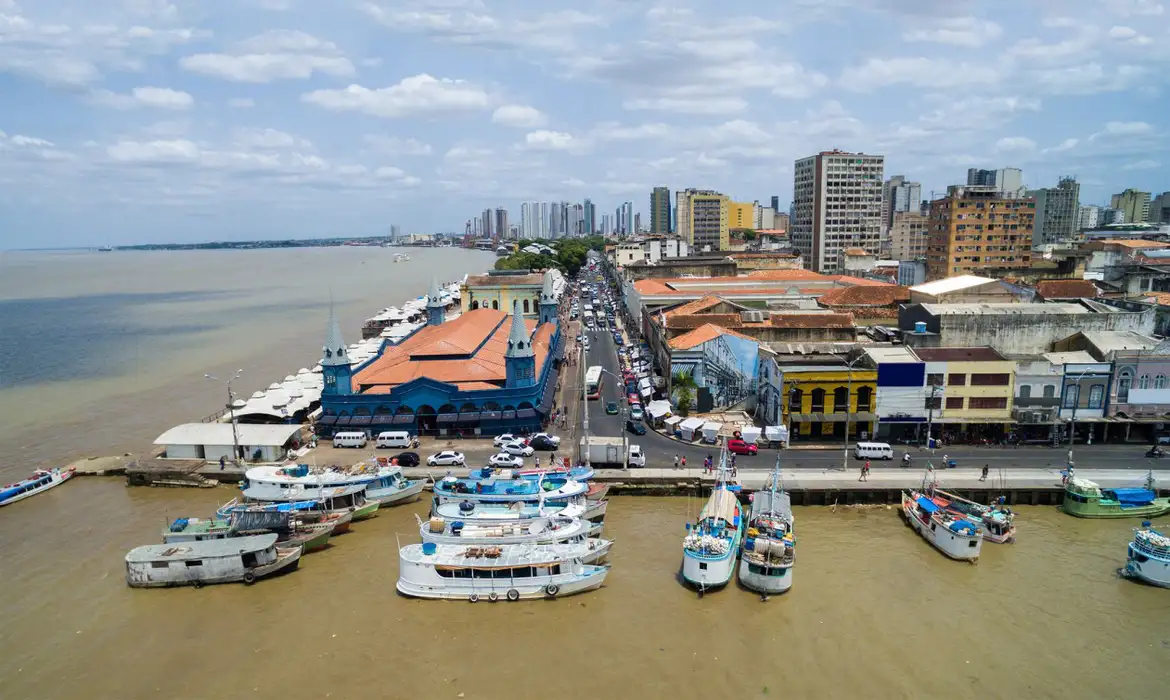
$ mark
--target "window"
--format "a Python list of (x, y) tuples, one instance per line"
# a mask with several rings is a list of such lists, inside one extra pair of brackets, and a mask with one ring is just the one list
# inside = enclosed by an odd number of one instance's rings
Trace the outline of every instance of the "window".
[(849, 410), (849, 393), (847, 387), (839, 387), (834, 390), (834, 412), (843, 413), (847, 413)]
[(969, 404), (969, 409), (1007, 409), (1007, 397), (971, 397)]
[(812, 399), (811, 412), (816, 413), (824, 411), (825, 391), (819, 388), (812, 391)]
[(966, 384), (966, 375), (964, 374), (953, 373), (948, 375), (947, 380), (947, 384), (954, 386), (962, 386)]
[(937, 410), (942, 408), (942, 397), (940, 396), (930, 397), (928, 396), (925, 401), (924, 408)]
[(789, 411), (798, 413), (801, 411), (801, 407), (803, 396), (803, 391), (800, 389), (793, 389), (790, 394), (789, 401)]
[(1099, 409), (1103, 407), (1104, 390), (1104, 386), (1099, 384), (1091, 387), (1089, 400), (1088, 404), (1088, 408), (1093, 409)]
[(1055, 398), (1055, 385), (1045, 385), (1043, 388), (1043, 398)]
[(934, 374), (927, 374), (927, 386), (943, 386), (944, 382), (943, 378), (943, 374), (939, 373)]
[(1010, 374), (971, 374), (971, 386), (1007, 386), (1010, 382)]
[(1138, 388), (1143, 390), (1149, 388), (1149, 376), (1144, 374), (1139, 377)]
[(1117, 395), (1117, 400), (1124, 403), (1128, 401), (1130, 388), (1132, 383), (1132, 373), (1127, 369), (1121, 372), (1119, 377)]
[(1154, 389), (1162, 389), (1166, 388), (1166, 376), (1161, 374), (1155, 376), (1154, 383)]
[(530, 311), (529, 299), (525, 299), (524, 301), (523, 299), (523, 313), (528, 314)]
[(1072, 408), (1076, 407), (1079, 399), (1079, 387), (1075, 385), (1070, 385), (1066, 387), (1066, 393), (1064, 399), (1064, 408)]
[(964, 397), (946, 397), (946, 409), (963, 409), (964, 405)]
[(1019, 386), (1019, 398), (1031, 398), (1031, 386), (1027, 384), (1023, 384)]

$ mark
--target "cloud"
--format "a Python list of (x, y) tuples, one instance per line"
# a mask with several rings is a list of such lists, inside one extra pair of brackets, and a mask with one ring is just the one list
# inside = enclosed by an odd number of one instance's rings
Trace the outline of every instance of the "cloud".
[(233, 98), (228, 101), (229, 107), (240, 109), (253, 108), (256, 104), (252, 98)]
[(31, 137), (17, 134), (9, 138), (7, 142), (16, 147), (52, 147), (56, 144), (47, 140), (35, 137)]
[(997, 83), (1002, 76), (994, 66), (984, 63), (955, 63), (945, 59), (931, 59), (924, 56), (886, 59), (871, 58), (861, 65), (845, 68), (838, 82), (847, 89), (859, 92), (869, 92), (892, 85), (906, 85), (922, 88), (951, 88), (960, 86), (987, 85)]
[(1062, 152), (1069, 151), (1076, 147), (1081, 142), (1076, 138), (1067, 138), (1056, 146), (1045, 150), (1045, 152)]
[(546, 130), (539, 130), (526, 134), (525, 143), (528, 148), (536, 150), (547, 150), (568, 151), (575, 150), (580, 147), (580, 142), (568, 133)]
[(1150, 169), (1155, 169), (1160, 167), (1160, 162), (1148, 159), (1143, 159), (1143, 160), (1132, 162), (1122, 166), (1122, 170), (1128, 171)]
[(1024, 153), (1033, 151), (1036, 147), (1036, 143), (1031, 139), (1024, 137), (1006, 137), (1000, 139), (996, 142), (994, 147), (997, 152), (1004, 153)]
[(237, 44), (232, 53), (201, 53), (182, 58), (179, 65), (186, 70), (236, 82), (255, 83), (266, 83), (280, 80), (307, 79), (318, 73), (341, 77), (353, 75), (356, 69), (332, 42), (324, 41), (304, 32), (287, 30), (271, 30), (250, 38)]
[(428, 144), (412, 138), (405, 139), (377, 134), (368, 134), (363, 137), (364, 141), (382, 154), (393, 156), (423, 156), (432, 154), (432, 147)]
[(481, 88), (462, 80), (435, 78), (427, 74), (420, 74), (405, 79), (388, 88), (372, 89), (354, 84), (339, 90), (326, 89), (314, 91), (301, 96), (301, 101), (335, 111), (355, 111), (387, 118), (398, 118), (425, 113), (484, 110), (489, 106), (489, 95)]
[(547, 117), (540, 111), (532, 107), (524, 105), (503, 105), (495, 110), (492, 115), (492, 121), (500, 125), (522, 128), (533, 128), (547, 125)]
[(1003, 35), (1003, 28), (993, 21), (967, 16), (964, 17), (939, 18), (903, 32), (902, 37), (905, 42), (930, 42), (963, 47), (978, 48), (994, 41)]
[(139, 87), (134, 89), (128, 94), (121, 94), (103, 90), (96, 90), (91, 93), (90, 98), (94, 103), (106, 107), (117, 109), (127, 109), (148, 108), (174, 110), (188, 110), (194, 105), (194, 99), (189, 93), (168, 88), (148, 87)]

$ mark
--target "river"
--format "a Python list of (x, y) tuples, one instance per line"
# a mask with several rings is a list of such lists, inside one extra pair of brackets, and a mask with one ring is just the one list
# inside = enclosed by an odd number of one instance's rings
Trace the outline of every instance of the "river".
[[(396, 596), (397, 543), (418, 541), (414, 516), (426, 514), (423, 502), (387, 510), (305, 559), (299, 571), (255, 584), (167, 590), (132, 590), (125, 586), (123, 556), (133, 546), (160, 541), (161, 529), (176, 516), (204, 516), (237, 493), (231, 486), (205, 490), (129, 489), (119, 479), (84, 478), (0, 511), (0, 694), (5, 700), (95, 698), (518, 698), (551, 695), (561, 698), (1065, 698), (1154, 697), (1165, 690), (1170, 664), (1170, 593), (1116, 578), (1134, 522), (1078, 521), (1049, 508), (1019, 508), (1017, 545), (985, 545), (977, 566), (946, 560), (905, 526), (891, 508), (797, 508), (798, 555), (794, 589), (767, 602), (734, 586), (701, 598), (677, 582), (684, 524), (702, 505), (694, 498), (617, 497), (610, 504), (605, 535), (616, 540), (604, 589), (551, 602), (487, 603), (416, 601)], [(0, 443), (6, 475), (81, 453), (139, 448), (170, 425), (214, 411), (221, 389), (201, 377), (242, 365), (251, 391), (313, 362), (319, 349), (330, 291), (347, 337), (356, 339), (362, 317), (422, 292), (433, 273), (447, 280), (490, 265), (490, 257), (462, 251), (413, 252), (415, 265), (389, 267), (387, 251), (333, 249), (297, 251), (5, 255), (0, 261), (0, 357), (4, 362)]]

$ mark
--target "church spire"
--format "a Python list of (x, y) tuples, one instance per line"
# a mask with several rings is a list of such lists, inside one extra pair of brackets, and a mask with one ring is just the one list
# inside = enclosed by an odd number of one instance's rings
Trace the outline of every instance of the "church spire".
[(511, 325), (507, 343), (506, 358), (523, 358), (534, 357), (535, 354), (531, 346), (531, 341), (522, 315), (520, 311), (519, 301), (514, 300), (511, 321)]
[(350, 361), (345, 343), (342, 337), (340, 327), (331, 302), (330, 306), (328, 326), (321, 362), (321, 366), (330, 366), (349, 365)]
[(427, 309), (428, 325), (439, 325), (444, 322), (445, 310), (445, 306), (442, 299), (442, 292), (440, 286), (435, 278), (432, 278), (430, 287), (427, 296)]

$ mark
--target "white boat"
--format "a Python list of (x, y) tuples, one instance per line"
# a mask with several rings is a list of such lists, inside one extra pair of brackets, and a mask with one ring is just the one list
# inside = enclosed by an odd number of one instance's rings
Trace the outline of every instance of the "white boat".
[(927, 491), (934, 502), (959, 516), (968, 518), (982, 527), (985, 541), (996, 543), (1014, 543), (1017, 530), (1014, 524), (1014, 514), (1008, 506), (998, 503), (989, 506), (977, 503), (937, 488), (932, 488)]
[(173, 544), (148, 545), (133, 549), (126, 556), (126, 580), (130, 587), (163, 587), (240, 582), (250, 584), (261, 578), (282, 570), (296, 568), (303, 551), (299, 545), (286, 548), (277, 546), (277, 535), (271, 533), (244, 537), (224, 538)]
[(684, 579), (701, 592), (726, 585), (734, 573), (744, 527), (742, 510), (736, 493), (731, 490), (732, 486), (722, 480), (727, 471), (726, 447), (720, 455), (720, 478), (694, 526), (687, 524), (688, 532), (683, 542), (683, 557), (682, 574)]
[(436, 599), (462, 599), (470, 602), (551, 598), (561, 597), (600, 588), (609, 570), (608, 566), (587, 565), (580, 560), (585, 547), (573, 544), (477, 546), (455, 545), (440, 545), (429, 543), (406, 545), (400, 549), (400, 573), (396, 588), (401, 594), (412, 597)]
[(613, 541), (593, 537), (595, 525), (583, 519), (557, 516), (532, 519), (521, 523), (480, 525), (464, 523), (460, 521), (449, 522), (437, 517), (425, 522), (416, 515), (419, 525), (422, 541), (443, 545), (585, 544), (589, 551), (580, 558), (585, 563), (600, 562), (607, 556)]
[(541, 505), (524, 503), (500, 504), (461, 502), (440, 504), (432, 509), (432, 517), (441, 519), (446, 522), (462, 521), (466, 524), (485, 525), (516, 524), (539, 518), (552, 516), (583, 517), (586, 512), (586, 506), (581, 504), (558, 506), (545, 505), (542, 512)]
[(754, 492), (739, 569), (739, 581), (745, 587), (763, 594), (777, 594), (787, 591), (793, 584), (794, 548), (794, 519), (790, 497), (779, 485), (779, 456), (769, 489)]
[(1142, 529), (1135, 529), (1134, 540), (1129, 544), (1126, 565), (1121, 572), (1124, 576), (1156, 586), (1170, 588), (1170, 538), (1151, 527), (1149, 521), (1144, 521)]
[(955, 560), (976, 561), (980, 553), (983, 536), (982, 530), (976, 523), (948, 511), (920, 492), (912, 490), (909, 493), (902, 491), (902, 512), (908, 524), (943, 554)]
[(245, 489), (250, 500), (268, 501), (317, 500), (325, 493), (340, 487), (365, 485), (365, 500), (383, 505), (397, 505), (417, 500), (425, 485), (425, 479), (409, 480), (403, 477), (401, 467), (396, 465), (381, 465), (375, 462), (364, 462), (348, 467), (314, 468), (304, 464), (289, 466), (264, 466), (249, 468), (246, 473)]
[(0, 506), (8, 505), (56, 487), (73, 477), (76, 472), (72, 467), (67, 469), (37, 470), (27, 479), (7, 485), (0, 489)]
[(490, 479), (481, 480), (461, 479), (449, 476), (434, 483), (434, 503), (439, 504), (463, 501), (493, 503), (529, 502), (534, 503), (542, 500), (551, 504), (584, 502), (589, 492), (589, 484), (565, 478), (553, 478), (541, 480), (516, 479), (504, 469), (500, 474)]

